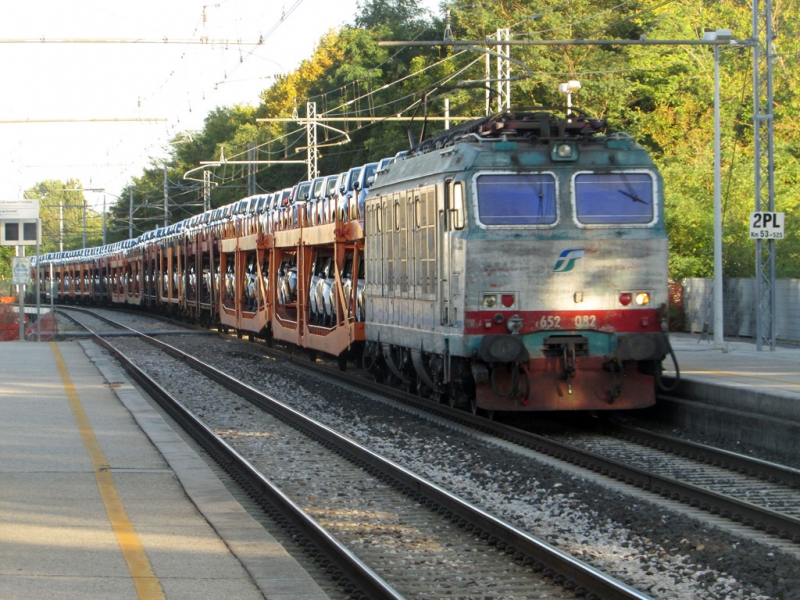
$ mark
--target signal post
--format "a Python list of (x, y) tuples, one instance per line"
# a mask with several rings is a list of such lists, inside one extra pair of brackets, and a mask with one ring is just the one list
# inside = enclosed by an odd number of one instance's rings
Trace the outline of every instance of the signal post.
[[(34, 199), (26, 199), (14, 201), (0, 201), (0, 246), (17, 246), (17, 256), (12, 261), (12, 285), (19, 285), (19, 341), (25, 341), (24, 318), (24, 304), (25, 286), (30, 285), (31, 265), (31, 260), (25, 256), (25, 246), (36, 246), (37, 268), (37, 283), (38, 281), (38, 261), (41, 238), (41, 222), (39, 216), (39, 201)], [(36, 293), (37, 315), (37, 332), (38, 330), (38, 319), (40, 311), (40, 295), (37, 288)]]

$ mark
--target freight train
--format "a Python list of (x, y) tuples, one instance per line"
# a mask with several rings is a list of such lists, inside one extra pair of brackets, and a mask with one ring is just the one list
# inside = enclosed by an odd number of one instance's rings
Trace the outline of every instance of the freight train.
[(255, 195), (128, 240), (96, 248), (46, 254), (39, 259), (39, 293), (58, 302), (134, 305), (254, 338), (292, 343), (314, 356), (319, 352), (338, 357), (341, 369), (353, 358), (376, 378), (471, 411), (595, 411), (639, 408), (653, 405), (663, 361), (671, 351), (667, 332), (668, 272), (662, 179), (649, 154), (626, 133), (607, 134), (604, 120), (544, 110), (498, 114), (445, 131), (396, 156), (266, 194)]

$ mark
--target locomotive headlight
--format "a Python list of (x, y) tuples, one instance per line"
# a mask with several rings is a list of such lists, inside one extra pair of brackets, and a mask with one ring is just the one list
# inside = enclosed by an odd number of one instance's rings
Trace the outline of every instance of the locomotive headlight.
[(646, 292), (640, 292), (636, 294), (635, 301), (637, 305), (642, 306), (649, 304), (650, 300), (650, 294)]
[(519, 315), (515, 315), (508, 319), (507, 326), (510, 333), (515, 334), (519, 334), (523, 326), (523, 319)]
[(484, 295), (483, 300), (483, 304), (484, 308), (492, 308), (496, 306), (497, 302), (497, 295)]
[(577, 148), (575, 144), (570, 142), (559, 142), (551, 149), (551, 159), (555, 161), (571, 161), (577, 159)]

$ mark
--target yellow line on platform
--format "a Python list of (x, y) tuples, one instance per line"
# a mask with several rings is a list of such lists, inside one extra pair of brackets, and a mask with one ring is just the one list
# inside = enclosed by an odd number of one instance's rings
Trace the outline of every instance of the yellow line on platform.
[(772, 377), (753, 375), (744, 372), (722, 371), (703, 369), (687, 370), (681, 369), (681, 375), (716, 375), (734, 377), (742, 379), (752, 379), (761, 381), (765, 381), (777, 383), (782, 383), (791, 386), (800, 386), (800, 382), (786, 380)]
[(99, 491), (112, 527), (134, 583), (139, 600), (163, 600), (165, 597), (159, 581), (155, 576), (138, 535), (128, 518), (126, 511), (116, 489), (109, 465), (95, 435), (75, 389), (63, 358), (56, 344), (50, 343), (64, 387), (84, 444), (91, 459)]

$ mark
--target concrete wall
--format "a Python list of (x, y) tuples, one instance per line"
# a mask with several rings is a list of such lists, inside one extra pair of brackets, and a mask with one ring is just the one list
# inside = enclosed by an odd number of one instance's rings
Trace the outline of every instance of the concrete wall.
[[(663, 423), (667, 423), (708, 441), (717, 440), (736, 441), (744, 447), (752, 446), (772, 453), (791, 464), (800, 456), (800, 406), (795, 395), (779, 391), (768, 391), (763, 389), (720, 385), (682, 378), (677, 388), (667, 396), (660, 393), (656, 405), (646, 410), (649, 415)], [(665, 377), (664, 381), (668, 387), (674, 385), (674, 379)]]
[[(757, 302), (755, 287), (755, 279), (731, 278), (723, 281), (724, 331), (725, 336), (755, 337)], [(776, 301), (776, 312), (773, 318), (778, 340), (800, 341), (800, 279), (778, 279), (776, 283), (775, 295)], [(713, 333), (713, 279), (692, 278), (684, 280), (684, 306), (686, 321), (686, 331), (691, 332), (702, 332), (706, 326), (708, 333)]]

